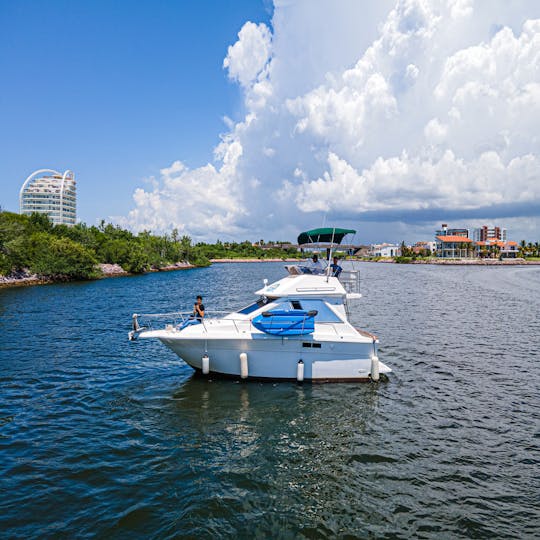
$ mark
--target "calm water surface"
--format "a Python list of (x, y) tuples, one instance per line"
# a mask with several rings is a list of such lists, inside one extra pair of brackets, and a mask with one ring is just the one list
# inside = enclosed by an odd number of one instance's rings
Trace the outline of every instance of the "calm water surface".
[(173, 538), (177, 537), (316, 538), (352, 537), (377, 538), (540, 538), (540, 267), (482, 268), (362, 264), (364, 298), (354, 309), (353, 322), (380, 336), (380, 358), (395, 370), (386, 383), (299, 385), (202, 380), (159, 342), (127, 342), (131, 313), (191, 309), (195, 294), (202, 293), (207, 309), (236, 307), (250, 300), (264, 277), (274, 280), (283, 276), (282, 264), (218, 264), (210, 268), (83, 283), (0, 290), (0, 536), (8, 538)]

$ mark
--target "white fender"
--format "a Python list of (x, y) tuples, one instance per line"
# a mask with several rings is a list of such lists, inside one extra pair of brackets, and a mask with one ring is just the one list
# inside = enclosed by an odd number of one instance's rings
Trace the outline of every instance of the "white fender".
[(209, 360), (209, 356), (206, 354), (204, 354), (202, 358), (202, 373), (206, 375), (209, 374), (210, 369)]
[(371, 357), (371, 379), (375, 382), (379, 380), (379, 361), (378, 356), (375, 355)]
[(246, 353), (242, 353), (239, 355), (240, 359), (240, 374), (242, 379), (246, 379), (248, 376), (248, 358)]
[(304, 364), (303, 360), (299, 360), (297, 366), (297, 381), (299, 382), (303, 382), (304, 378)]

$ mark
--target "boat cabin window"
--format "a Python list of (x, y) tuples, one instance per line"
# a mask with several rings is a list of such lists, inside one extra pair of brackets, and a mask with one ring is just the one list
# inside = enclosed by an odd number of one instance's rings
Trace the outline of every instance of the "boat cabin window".
[(239, 310), (238, 309), (238, 313), (243, 314), (249, 314), (261, 307), (262, 307), (267, 304), (268, 300), (265, 298), (261, 297), (259, 300)]
[(321, 323), (326, 322), (342, 322), (340, 318), (333, 312), (323, 300), (317, 299), (302, 299), (301, 303), (302, 307), (305, 311), (317, 310), (317, 314), (314, 321)]
[(300, 300), (282, 300), (278, 302), (278, 309), (281, 309), (290, 310), (288, 309), (303, 310), (307, 312), (314, 310), (318, 312), (315, 317), (315, 321), (320, 323), (329, 322), (334, 322), (338, 323), (343, 321), (330, 309), (324, 300), (318, 299), (306, 299), (304, 298)]

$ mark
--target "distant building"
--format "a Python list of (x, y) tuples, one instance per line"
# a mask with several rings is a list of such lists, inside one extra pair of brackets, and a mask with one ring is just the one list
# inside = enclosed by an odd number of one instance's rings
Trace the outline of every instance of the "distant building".
[(507, 229), (496, 226), (492, 227), (484, 226), (474, 229), (473, 234), (473, 240), (476, 242), (485, 242), (489, 240), (497, 240), (503, 242), (507, 242)]
[(519, 256), (519, 247), (516, 242), (507, 240), (507, 230), (500, 227), (490, 227), (485, 226), (478, 228), (473, 231), (473, 238), (469, 238), (468, 229), (449, 229), (447, 225), (443, 224), (441, 229), (436, 232), (436, 256), (443, 258), (468, 258), (472, 257), (489, 258), (515, 258)]
[(449, 229), (447, 224), (443, 224), (440, 230), (436, 231), (436, 236), (458, 236), (462, 237), (469, 238), (469, 229)]
[(474, 253), (472, 240), (467, 237), (456, 235), (443, 235), (441, 236), (436, 236), (436, 247), (437, 245), (436, 254), (437, 257), (446, 258), (463, 258), (472, 257)]
[(433, 254), (436, 250), (436, 242), (434, 241), (418, 241), (411, 248), (414, 253), (419, 254), (424, 253), (428, 251), (432, 253)]
[(353, 252), (349, 254), (359, 257), (366, 257), (370, 256), (371, 251), (371, 247), (367, 245), (359, 245), (361, 246), (356, 246), (352, 248)]
[(394, 257), (401, 256), (401, 249), (399, 245), (393, 244), (384, 243), (382, 244), (374, 244), (370, 246), (369, 255), (373, 257)]
[(475, 244), (475, 256), (482, 258), (491, 258), (495, 257), (506, 258), (517, 258), (519, 255), (519, 247), (516, 241), (503, 241), (495, 239), (490, 239), (483, 241), (477, 241)]
[(74, 173), (68, 170), (63, 173), (48, 169), (42, 169), (34, 172), (24, 182), (19, 194), (20, 214), (29, 215), (34, 212), (47, 214), (54, 224), (74, 225), (76, 221), (76, 185)]
[(469, 237), (469, 233), (468, 229), (452, 229), (448, 228), (447, 224), (442, 224), (442, 228), (436, 232), (435, 240), (436, 244), (436, 256), (442, 258), (465, 258), (474, 256), (473, 242)]

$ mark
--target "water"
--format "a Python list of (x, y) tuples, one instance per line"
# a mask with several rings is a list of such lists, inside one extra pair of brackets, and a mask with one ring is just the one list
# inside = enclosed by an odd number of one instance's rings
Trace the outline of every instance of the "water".
[(174, 538), (178, 537), (313, 538), (355, 537), (374, 538), (540, 538), (540, 500), (540, 267), (485, 268), (362, 264), (364, 298), (353, 311), (354, 322), (381, 337), (380, 358), (395, 370), (387, 383), (306, 385), (201, 380), (158, 341), (127, 342), (131, 313), (190, 309), (197, 293), (202, 293), (207, 310), (248, 303), (264, 277), (274, 280), (283, 275), (281, 263), (215, 265), (210, 268), (83, 283), (0, 290), (0, 536), (12, 538)]

